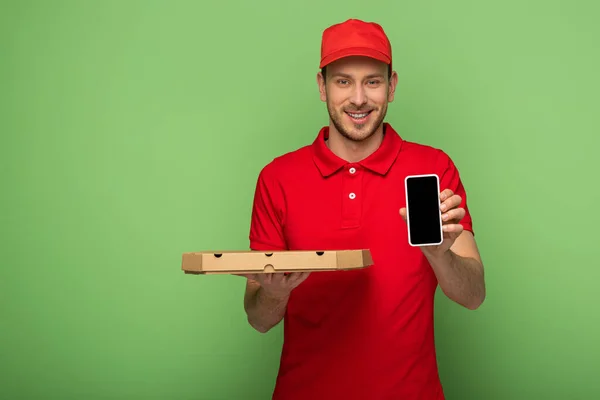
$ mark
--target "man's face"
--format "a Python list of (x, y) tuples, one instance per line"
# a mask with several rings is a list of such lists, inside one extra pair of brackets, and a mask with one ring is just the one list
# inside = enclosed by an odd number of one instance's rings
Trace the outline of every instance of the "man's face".
[(361, 141), (371, 137), (381, 125), (386, 115), (388, 103), (393, 101), (397, 77), (396, 72), (388, 79), (388, 65), (373, 59), (365, 57), (348, 57), (329, 64), (326, 71), (327, 76), (323, 77), (319, 72), (318, 79), (321, 100), (326, 102), (332, 123), (340, 134), (351, 141)]

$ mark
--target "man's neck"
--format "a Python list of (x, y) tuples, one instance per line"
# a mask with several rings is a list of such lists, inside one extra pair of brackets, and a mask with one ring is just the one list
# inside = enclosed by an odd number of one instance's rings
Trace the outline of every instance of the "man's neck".
[(358, 162), (366, 158), (378, 149), (382, 142), (383, 138), (383, 124), (378, 128), (372, 136), (360, 142), (350, 140), (346, 138), (337, 131), (335, 127), (331, 123), (329, 130), (329, 137), (327, 141), (327, 146), (334, 154), (348, 162)]

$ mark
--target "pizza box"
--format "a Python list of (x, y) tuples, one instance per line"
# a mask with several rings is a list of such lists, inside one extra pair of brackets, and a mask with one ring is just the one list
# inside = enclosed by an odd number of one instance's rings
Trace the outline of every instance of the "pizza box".
[(187, 252), (182, 255), (182, 270), (188, 274), (241, 274), (287, 272), (311, 272), (360, 269), (370, 266), (373, 262), (370, 250), (364, 250), (304, 251), (218, 251)]

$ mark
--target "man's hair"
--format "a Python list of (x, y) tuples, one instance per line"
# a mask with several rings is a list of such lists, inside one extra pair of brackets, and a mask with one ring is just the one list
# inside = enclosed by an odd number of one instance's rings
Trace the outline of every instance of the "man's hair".
[[(326, 70), (327, 66), (325, 66), (321, 68), (321, 73), (323, 77), (324, 81), (326, 81)], [(388, 80), (391, 79), (392, 71), (390, 66), (388, 64)]]

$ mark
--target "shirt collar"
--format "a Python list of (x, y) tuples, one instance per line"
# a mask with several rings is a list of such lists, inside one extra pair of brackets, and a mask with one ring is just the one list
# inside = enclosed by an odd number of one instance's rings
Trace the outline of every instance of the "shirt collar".
[[(381, 144), (378, 149), (366, 158), (356, 163), (354, 163), (381, 175), (385, 175), (389, 170), (396, 159), (401, 147), (403, 140), (393, 128), (388, 123), (384, 123), (384, 136)], [(326, 140), (329, 135), (329, 127), (325, 126), (320, 130), (318, 135), (312, 145), (314, 162), (321, 173), (324, 177), (330, 176), (341, 168), (349, 163), (336, 155), (327, 147)]]

